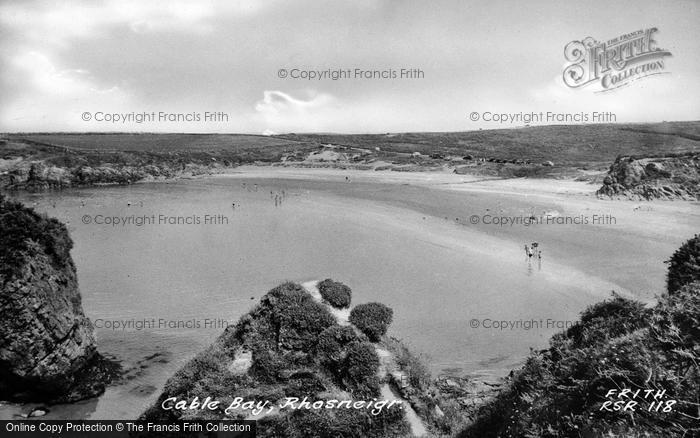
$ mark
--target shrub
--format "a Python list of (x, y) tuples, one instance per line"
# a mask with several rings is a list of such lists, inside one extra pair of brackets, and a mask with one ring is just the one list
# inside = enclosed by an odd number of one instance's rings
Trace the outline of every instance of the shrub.
[(334, 281), (330, 279), (326, 279), (318, 284), (318, 288), (323, 299), (336, 308), (346, 308), (350, 306), (351, 300), (351, 289), (342, 283)]
[(644, 325), (649, 313), (643, 303), (625, 298), (613, 293), (612, 299), (593, 304), (581, 313), (581, 318), (563, 334), (555, 335), (555, 339), (561, 335), (573, 341), (573, 346), (578, 348), (585, 347), (610, 338), (630, 333)]
[[(479, 408), (475, 421), (457, 436), (463, 437), (532, 436), (550, 437), (569, 436), (636, 436), (642, 431), (651, 436), (696, 436), (700, 430), (696, 423), (697, 407), (693, 401), (700, 399), (700, 355), (700, 281), (682, 286), (676, 293), (660, 297), (658, 305), (646, 310), (640, 303), (619, 297), (591, 306), (583, 312), (580, 321), (568, 330), (553, 337), (550, 349), (532, 353), (523, 367), (515, 372), (495, 399)], [(662, 389), (666, 391), (665, 400), (679, 400), (673, 411), (661, 416), (644, 408), (636, 410), (634, 417), (620, 416), (618, 412), (607, 412), (600, 407), (608, 399), (606, 392), (615, 388)]]
[(378, 342), (383, 335), (386, 334), (387, 330), (393, 319), (393, 313), (392, 309), (381, 303), (369, 303), (359, 305), (352, 309), (349, 319), (351, 323), (357, 327), (373, 342)]
[[(675, 294), (662, 296), (652, 316), (650, 324), (650, 335), (655, 345), (665, 356), (666, 368), (677, 370), (677, 374), (689, 378), (688, 370), (695, 369), (695, 379), (700, 371), (696, 364), (700, 362), (700, 282), (695, 282), (683, 286)], [(697, 390), (700, 392), (700, 385)]]
[(345, 359), (348, 345), (363, 341), (351, 327), (335, 325), (324, 330), (319, 336), (317, 346), (317, 355), (322, 362), (329, 363), (338, 363)]
[(270, 291), (263, 300), (264, 304), (271, 309), (271, 320), (276, 330), (276, 336), (278, 343), (286, 348), (305, 351), (313, 349), (321, 332), (325, 329), (336, 324), (335, 320), (325, 307), (314, 300), (301, 286), (291, 283), (286, 283)]
[(394, 355), (396, 362), (400, 369), (408, 373), (410, 384), (417, 389), (421, 391), (427, 390), (431, 383), (431, 377), (429, 369), (421, 358), (412, 353), (404, 343), (397, 339), (392, 337), (387, 342), (387, 347)]
[(681, 246), (668, 261), (669, 265), (667, 280), (667, 289), (669, 294), (677, 292), (683, 285), (691, 283), (695, 281), (700, 281), (700, 235), (696, 235)]
[(285, 368), (286, 364), (284, 360), (279, 355), (264, 348), (253, 350), (253, 361), (251, 369), (255, 376), (263, 382), (274, 383), (278, 378), (281, 371)]
[(344, 380), (349, 388), (352, 392), (362, 396), (370, 396), (377, 395), (379, 390), (379, 380), (377, 375), (380, 362), (377, 354), (373, 345), (367, 342), (361, 342), (350, 345), (345, 361), (344, 374)]
[(70, 253), (73, 243), (65, 226), (58, 220), (41, 215), (17, 202), (11, 202), (0, 194), (0, 274), (9, 279), (13, 274), (17, 274), (23, 263), (24, 256), (32, 252), (33, 248), (32, 242), (40, 247), (58, 269), (72, 263)]

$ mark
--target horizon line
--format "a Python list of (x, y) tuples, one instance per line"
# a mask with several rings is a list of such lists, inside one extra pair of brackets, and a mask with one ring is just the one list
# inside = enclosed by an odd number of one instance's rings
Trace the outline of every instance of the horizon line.
[(507, 127), (490, 128), (486, 129), (482, 128), (468, 130), (446, 131), (398, 131), (353, 133), (345, 132), (292, 132), (269, 134), (241, 132), (205, 132), (149, 131), (25, 131), (3, 132), (0, 135), (18, 135), (25, 134), (44, 135), (48, 134), (59, 135), (123, 135), (127, 134), (140, 135), (233, 135), (267, 137), (271, 138), (292, 135), (389, 135), (412, 134), (442, 134), (506, 130), (551, 127), (607, 126), (624, 125), (649, 125), (671, 123), (689, 123), (700, 122), (700, 118), (696, 120), (679, 120), (648, 122), (619, 122), (597, 123), (562, 124), (523, 125)]

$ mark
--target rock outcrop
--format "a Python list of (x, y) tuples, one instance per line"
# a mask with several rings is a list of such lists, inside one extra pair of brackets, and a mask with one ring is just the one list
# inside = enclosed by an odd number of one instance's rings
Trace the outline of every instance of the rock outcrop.
[(83, 312), (75, 267), (69, 253), (72, 243), (65, 226), (55, 219), (48, 219), (17, 203), (5, 200), (0, 196), (0, 395), (0, 399), (15, 399), (57, 401), (73, 401), (97, 395), (103, 391), (106, 377), (114, 372), (114, 367), (97, 353), (92, 324)]
[(693, 153), (673, 156), (639, 158), (628, 156), (619, 156), (611, 166), (602, 186), (597, 192), (598, 196), (621, 197), (637, 200), (668, 199), (695, 200), (700, 199), (700, 153)]
[(142, 181), (149, 181), (214, 173), (219, 170), (222, 166), (214, 162), (210, 165), (170, 163), (125, 165), (109, 163), (94, 167), (85, 165), (66, 167), (53, 165), (40, 161), (25, 161), (20, 160), (12, 163), (8, 170), (0, 173), (0, 188), (30, 190), (58, 189), (83, 186), (129, 184)]

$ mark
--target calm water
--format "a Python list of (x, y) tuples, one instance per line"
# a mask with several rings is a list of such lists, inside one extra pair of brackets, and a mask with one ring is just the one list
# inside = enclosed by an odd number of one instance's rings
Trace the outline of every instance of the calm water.
[[(454, 368), (469, 373), (501, 374), (517, 365), (532, 347), (542, 348), (561, 321), (574, 320), (586, 305), (604, 298), (611, 289), (626, 290), (617, 285), (548, 260), (527, 261), (520, 240), (479, 233), (445, 218), (392, 204), (343, 195), (343, 186), (335, 183), (217, 178), (213, 179), (78, 190), (22, 196), (23, 201), (68, 223), (75, 245), (72, 253), (78, 270), (84, 310), (95, 323), (100, 352), (120, 360), (128, 371), (122, 384), (110, 387), (104, 397), (74, 405), (53, 407), (48, 418), (135, 418), (156, 398), (168, 376), (222, 332), (224, 324), (236, 322), (267, 291), (284, 280), (303, 281), (330, 277), (347, 283), (353, 290), (353, 302), (383, 301), (396, 311), (392, 332), (426, 357), (435, 373)], [(227, 217), (218, 224), (95, 225), (96, 214), (106, 217), (177, 216), (204, 221), (206, 215)], [(521, 326), (502, 330), (484, 328), (485, 320), (511, 320)], [(154, 320), (177, 327), (135, 327), (138, 322)], [(122, 321), (133, 326), (110, 330), (106, 321)], [(401, 185), (380, 188), (400, 194)], [(5, 407), (0, 416), (7, 417), (14, 412)], [(485, 194), (479, 202), (494, 203)], [(93, 223), (83, 224), (83, 217), (89, 217)]]

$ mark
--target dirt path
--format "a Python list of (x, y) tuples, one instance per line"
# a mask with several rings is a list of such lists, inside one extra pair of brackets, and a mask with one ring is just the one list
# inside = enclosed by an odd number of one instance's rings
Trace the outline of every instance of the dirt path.
[[(411, 434), (415, 437), (421, 437), (429, 435), (425, 425), (407, 400), (393, 390), (389, 383), (385, 383), (380, 387), (381, 395), (385, 400), (394, 401), (400, 401), (406, 413), (406, 418), (411, 428)], [(379, 344), (374, 343), (375, 350), (380, 360), (380, 365), (378, 369), (378, 377), (384, 381), (393, 379), (401, 382), (405, 375), (399, 368), (396, 363), (394, 355), (389, 351), (383, 348)], [(350, 309), (337, 309), (324, 302), (317, 287), (318, 281), (310, 281), (302, 284), (306, 291), (316, 300), (320, 303), (326, 305), (329, 310), (339, 324), (345, 326), (350, 325), (349, 319)]]

